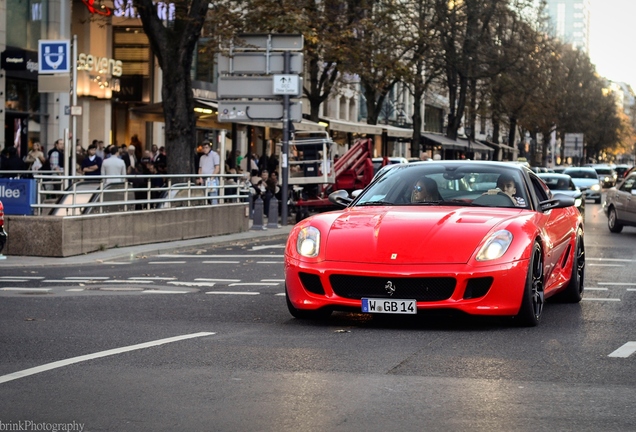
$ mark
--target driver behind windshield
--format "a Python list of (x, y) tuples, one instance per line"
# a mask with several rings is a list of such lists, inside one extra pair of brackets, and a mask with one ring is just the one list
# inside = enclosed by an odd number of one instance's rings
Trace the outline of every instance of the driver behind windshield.
[(429, 202), (440, 201), (441, 197), (439, 193), (437, 183), (433, 180), (427, 177), (423, 177), (414, 185), (413, 190), (411, 196), (411, 203), (425, 202)]
[(505, 174), (501, 174), (498, 179), (496, 185), (498, 189), (490, 190), (486, 193), (490, 194), (494, 194), (502, 192), (509, 196), (514, 202), (516, 206), (522, 206), (522, 207), (526, 205), (525, 200), (521, 197), (516, 196), (516, 184), (514, 179), (511, 175)]

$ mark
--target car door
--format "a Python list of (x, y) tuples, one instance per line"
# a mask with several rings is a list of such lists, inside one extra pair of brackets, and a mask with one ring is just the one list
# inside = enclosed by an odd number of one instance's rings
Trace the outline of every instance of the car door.
[(636, 195), (631, 194), (636, 187), (636, 174), (631, 174), (619, 187), (616, 194), (616, 200), (620, 202), (620, 206), (617, 201), (616, 206), (619, 212), (618, 216), (620, 219), (633, 224), (636, 224)]
[[(545, 280), (545, 284), (546, 288), (553, 286), (559, 274), (554, 273), (555, 268), (562, 262), (561, 258), (566, 251), (572, 235), (572, 218), (568, 215), (574, 211), (578, 212), (575, 207), (550, 209), (543, 213), (543, 233), (545, 237), (544, 248), (544, 254), (546, 267)], [(534, 192), (540, 203), (553, 197), (552, 193), (542, 181), (535, 174), (530, 174), (530, 178)], [(542, 212), (538, 208), (537, 211)]]

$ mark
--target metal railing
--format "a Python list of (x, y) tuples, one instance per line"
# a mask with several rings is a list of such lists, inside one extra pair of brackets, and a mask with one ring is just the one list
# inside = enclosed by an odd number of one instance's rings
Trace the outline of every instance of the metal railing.
[[(36, 190), (36, 201), (32, 206), (35, 215), (49, 215), (66, 216), (153, 210), (180, 207), (203, 207), (244, 203), (249, 200), (249, 190), (244, 181), (244, 176), (235, 174), (212, 175), (158, 174), (146, 174), (119, 176), (63, 176), (53, 172), (11, 171), (0, 171), (1, 176), (15, 178), (34, 178)], [(199, 178), (203, 179), (203, 184), (196, 184)]]

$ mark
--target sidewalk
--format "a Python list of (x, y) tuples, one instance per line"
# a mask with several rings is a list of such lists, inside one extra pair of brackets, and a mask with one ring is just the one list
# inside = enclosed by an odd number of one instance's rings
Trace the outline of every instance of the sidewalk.
[(204, 248), (225, 243), (250, 240), (279, 240), (285, 242), (294, 224), (289, 224), (276, 229), (252, 230), (240, 233), (161, 243), (157, 243), (110, 249), (93, 253), (63, 258), (48, 257), (0, 255), (4, 259), (0, 259), (0, 269), (42, 266), (58, 266), (82, 264), (94, 264), (109, 260), (134, 257), (140, 255), (171, 253), (177, 250), (197, 247)]

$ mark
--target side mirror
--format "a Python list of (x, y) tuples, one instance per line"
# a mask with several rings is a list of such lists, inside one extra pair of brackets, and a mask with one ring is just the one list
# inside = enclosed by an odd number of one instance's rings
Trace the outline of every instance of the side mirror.
[(349, 196), (348, 192), (345, 190), (337, 190), (328, 196), (329, 201), (341, 207), (347, 207), (353, 200)]
[(575, 198), (561, 194), (555, 194), (552, 199), (540, 202), (540, 207), (542, 211), (546, 211), (557, 208), (564, 208), (576, 205), (575, 204)]
[(357, 189), (352, 192), (351, 195), (352, 200), (357, 198), (363, 190), (364, 189)]

